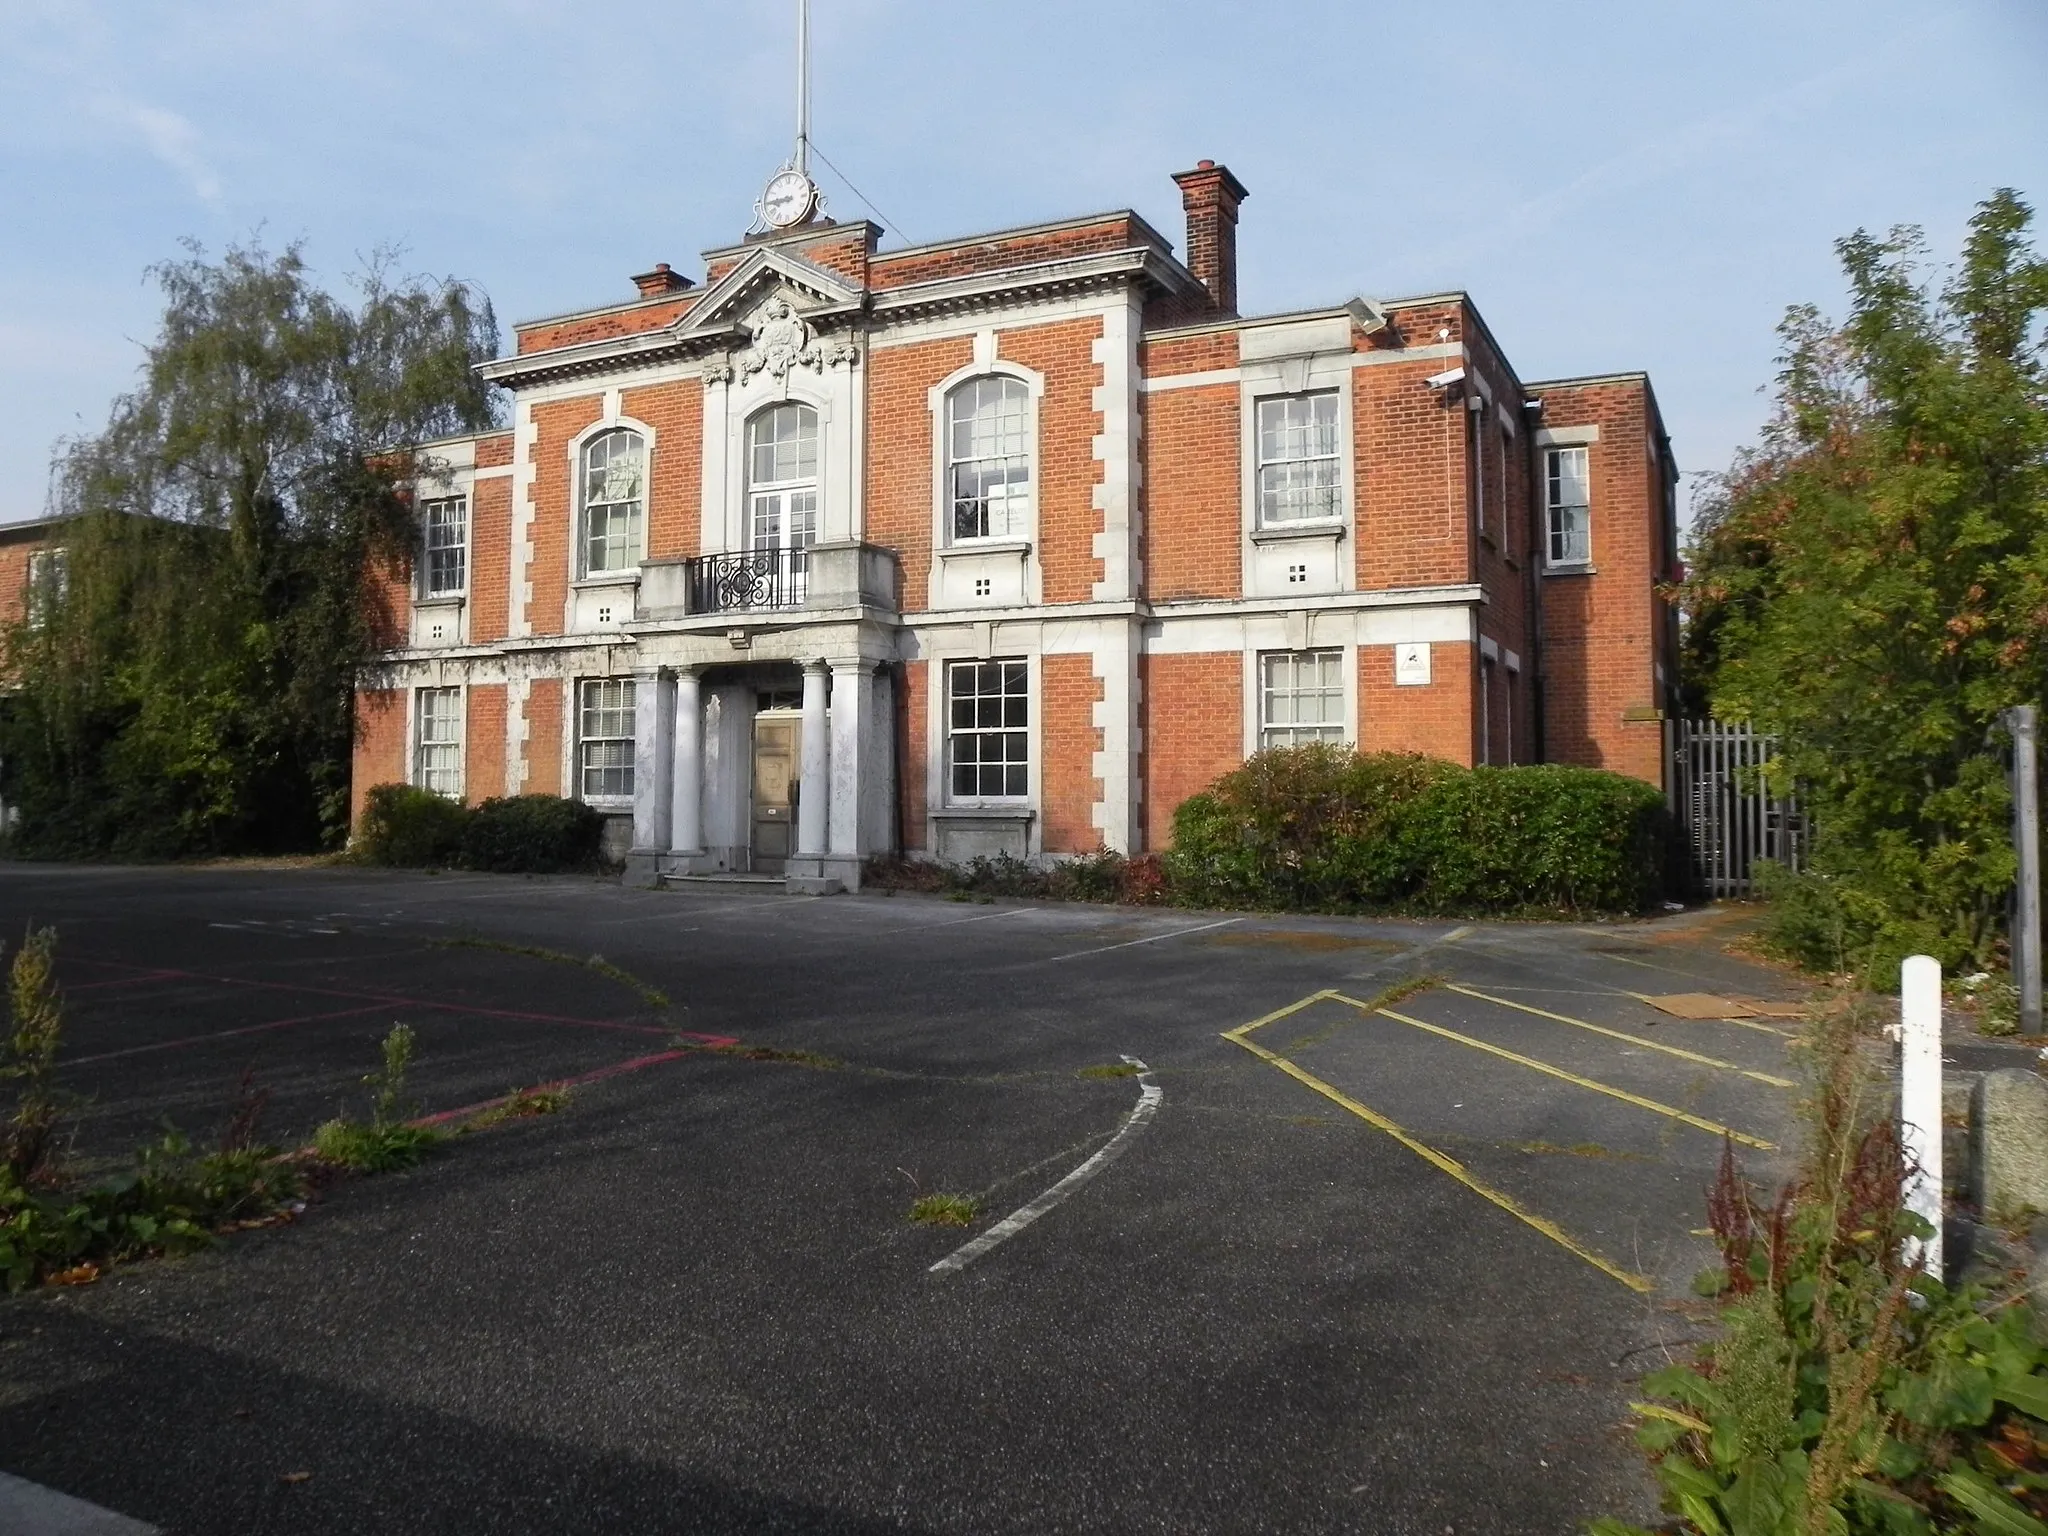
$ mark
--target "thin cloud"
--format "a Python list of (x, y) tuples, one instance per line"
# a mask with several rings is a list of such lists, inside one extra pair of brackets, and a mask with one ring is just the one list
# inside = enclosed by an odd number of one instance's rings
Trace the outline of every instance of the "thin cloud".
[(1892, 37), (1887, 44), (1750, 101), (1706, 115), (1666, 135), (1640, 143), (1599, 162), (1566, 181), (1512, 207), (1483, 226), (1418, 258), (1415, 265), (1426, 268), (1467, 256), (1481, 245), (1497, 245), (1542, 229), (1593, 202), (1654, 184), (1704, 156), (1748, 139), (1775, 120), (1809, 113), (1850, 83), (1924, 47), (1934, 23)]
[(200, 151), (200, 131), (187, 119), (176, 112), (135, 101), (108, 97), (97, 103), (102, 114), (136, 132), (151, 155), (186, 180), (194, 194), (207, 204), (218, 204), (223, 196), (219, 177)]

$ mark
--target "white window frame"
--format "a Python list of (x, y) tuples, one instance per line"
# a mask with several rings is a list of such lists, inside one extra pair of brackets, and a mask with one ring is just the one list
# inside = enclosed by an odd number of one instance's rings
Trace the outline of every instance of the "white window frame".
[[(808, 401), (794, 399), (767, 404), (746, 417), (742, 435), (746, 494), (745, 549), (805, 549), (819, 540), (822, 508), (821, 485), (824, 447), (823, 414)], [(785, 410), (810, 417), (812, 462), (808, 474), (803, 471), (800, 457), (794, 474), (763, 478), (757, 474), (755, 433), (758, 426)], [(768, 501), (775, 504), (776, 539), (770, 544), (761, 541), (761, 512)], [(800, 509), (793, 504), (807, 494), (810, 506)], [(800, 518), (803, 525), (801, 539), (791, 536)]]
[[(955, 549), (970, 561), (979, 553), (1021, 548), (1025, 565), (1023, 588), (1027, 601), (1038, 601), (1041, 578), (1037, 559), (1041, 466), (1040, 408), (1045, 388), (1044, 374), (997, 355), (1000, 342), (996, 330), (984, 329), (973, 335), (974, 359), (931, 386), (927, 393), (931, 435), (932, 540), (935, 553), (943, 560)], [(1023, 384), (1027, 392), (1025, 428), (1029, 462), (1021, 519), (1013, 520), (1013, 532), (1005, 538), (954, 539), (950, 464), (949, 399), (960, 386), (991, 375), (1013, 379)]]
[(61, 603), (68, 592), (68, 551), (60, 545), (31, 550), (27, 557), (23, 604), (23, 615), (29, 629), (40, 630), (48, 624), (52, 602)]
[[(1259, 395), (1254, 398), (1251, 431), (1254, 454), (1252, 470), (1255, 528), (1265, 530), (1338, 525), (1345, 521), (1348, 505), (1346, 414), (1341, 391), (1333, 386)], [(1328, 482), (1307, 487), (1274, 487), (1274, 499), (1291, 489), (1321, 491), (1327, 500), (1327, 508), (1300, 515), (1279, 516), (1269, 505), (1267, 470), (1299, 465), (1328, 465)], [(1327, 403), (1331, 441), (1328, 450), (1268, 455), (1267, 444), (1269, 407), (1281, 410), (1300, 404), (1308, 405), (1312, 417), (1307, 423), (1283, 426), (1282, 431), (1318, 433), (1324, 424), (1312, 419)]]
[[(964, 546), (990, 541), (1029, 539), (1034, 523), (1037, 470), (1036, 417), (1030, 384), (1007, 372), (983, 371), (956, 383), (945, 392), (942, 408), (944, 489), (942, 495), (947, 543)], [(964, 456), (959, 452), (960, 404), (992, 388), (996, 392), (998, 420), (1014, 422), (1014, 433), (1005, 433), (995, 452)], [(1021, 472), (1021, 479), (1007, 482), (1007, 493), (1002, 498), (1002, 526), (996, 527), (992, 498), (963, 496), (957, 476), (967, 466), (998, 466), (1009, 472)], [(962, 503), (980, 502), (981, 531), (963, 533), (959, 527)]]
[[(941, 727), (944, 742), (941, 765), (947, 806), (1022, 806), (1030, 803), (1035, 780), (1036, 758), (1033, 724), (1033, 667), (1025, 655), (982, 658), (951, 658), (941, 663)], [(965, 738), (1005, 737), (1005, 754), (999, 761), (1005, 786), (1000, 793), (975, 792), (963, 793), (957, 787), (957, 744)], [(998, 694), (983, 694), (977, 688), (969, 697), (976, 701), (999, 699), (999, 720), (985, 725), (978, 718), (965, 726), (956, 724), (955, 677), (979, 668), (1001, 668)], [(1009, 738), (1021, 738), (1023, 754), (1021, 761), (1008, 757)], [(988, 767), (976, 752), (977, 781)], [(1022, 788), (1014, 791), (1007, 787), (1014, 774), (1020, 776)], [(1011, 720), (1011, 702), (1019, 703), (1020, 722)]]
[[(574, 769), (576, 797), (589, 805), (609, 807), (631, 805), (637, 788), (635, 757), (639, 692), (636, 678), (605, 677), (576, 679), (573, 695), (574, 717)], [(591, 790), (591, 773), (619, 775), (624, 788)], [(606, 758), (619, 758), (618, 743), (623, 743), (623, 761), (591, 762), (590, 747), (604, 746)], [(589, 727), (594, 716), (601, 722), (609, 714), (613, 731), (595, 735)], [(624, 734), (614, 733), (623, 722)], [(591, 704), (594, 695), (600, 702)]]
[[(459, 685), (415, 688), (413, 696), (411, 783), (461, 804), (465, 791), (466, 741), (466, 691)], [(446, 723), (452, 725), (452, 737), (428, 733), (441, 722), (438, 711), (430, 706), (443, 700), (452, 704), (452, 715)]]
[[(1589, 444), (1552, 443), (1543, 448), (1543, 498), (1545, 513), (1545, 563), (1549, 569), (1572, 569), (1590, 566), (1592, 559), (1591, 478), (1591, 450)], [(1579, 502), (1562, 502), (1556, 493), (1563, 483), (1558, 471), (1560, 460), (1566, 455), (1576, 455), (1584, 470), (1580, 479), (1584, 500)], [(1583, 548), (1580, 553), (1559, 552), (1561, 532), (1568, 535), (1569, 530), (1561, 526), (1560, 514), (1571, 510), (1578, 511)]]
[[(470, 559), (470, 513), (469, 496), (460, 493), (421, 499), (419, 506), (422, 545), (420, 563), (420, 597), (426, 601), (467, 596)], [(450, 584), (437, 584), (434, 556), (453, 550), (460, 564), (460, 579)], [(437, 528), (435, 517), (437, 511), (452, 506), (457, 509), (454, 524), (458, 536), (453, 541), (435, 542), (437, 532), (450, 526), (444, 522)]]
[[(1354, 739), (1350, 723), (1349, 649), (1340, 646), (1293, 650), (1269, 650), (1257, 652), (1252, 665), (1256, 692), (1255, 748), (1300, 745), (1312, 741), (1343, 743)], [(1273, 718), (1273, 703), (1282, 696), (1297, 705), (1305, 697), (1323, 698), (1322, 720), (1305, 722), (1297, 718), (1279, 722)], [(1313, 661), (1317, 673), (1313, 687), (1302, 686), (1301, 666)], [(1275, 664), (1284, 664), (1287, 671), (1286, 685), (1274, 687)], [(1334, 719), (1328, 706), (1334, 701)]]
[[(577, 505), (575, 567), (577, 579), (617, 579), (635, 575), (646, 554), (649, 491), (653, 464), (653, 437), (642, 425), (608, 416), (577, 437), (571, 452)], [(640, 451), (640, 480), (636, 495), (630, 499), (602, 502), (591, 499), (590, 458), (597, 448), (617, 434), (637, 439)], [(627, 508), (627, 532), (623, 553), (629, 557), (601, 566), (592, 566), (592, 512), (598, 508)]]

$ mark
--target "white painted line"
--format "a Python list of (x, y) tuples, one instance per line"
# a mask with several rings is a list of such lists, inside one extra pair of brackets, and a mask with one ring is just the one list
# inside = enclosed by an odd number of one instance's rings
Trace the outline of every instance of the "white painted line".
[(1211, 923), (1182, 928), (1148, 937), (1051, 957), (1047, 959), (1028, 963), (1041, 964), (1083, 957), (1180, 937), (1242, 922), (1244, 918), (1234, 918)]
[(1017, 907), (986, 914), (929, 925), (927, 930), (932, 930), (1014, 916), (1033, 912), (1039, 909), (1031, 907)]
[(158, 1528), (0, 1471), (0, 1536), (157, 1536)]
[(1121, 1060), (1137, 1068), (1141, 1090), (1138, 1102), (1111, 1140), (1042, 1194), (948, 1256), (930, 1266), (929, 1273), (954, 1273), (1011, 1237), (1066, 1200), (1076, 1190), (1119, 1157), (1156, 1114), (1163, 1099), (1163, 1089), (1151, 1080), (1151, 1071), (1141, 1060), (1125, 1054)]

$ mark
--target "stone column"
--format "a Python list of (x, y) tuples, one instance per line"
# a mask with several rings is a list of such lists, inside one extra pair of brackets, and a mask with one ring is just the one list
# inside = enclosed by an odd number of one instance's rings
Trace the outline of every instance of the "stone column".
[(702, 851), (703, 754), (702, 709), (699, 672), (694, 668), (682, 668), (675, 675), (673, 747), (673, 798), (670, 844), (671, 852), (691, 856)]
[(672, 701), (665, 674), (656, 668), (635, 670), (633, 836), (625, 873), (629, 883), (651, 886), (659, 882), (659, 856), (667, 851), (670, 842)]
[(852, 889), (857, 885), (860, 854), (860, 815), (863, 756), (872, 725), (869, 666), (857, 659), (833, 662), (830, 823), (830, 852), (836, 861), (833, 872)]
[(828, 811), (831, 803), (830, 764), (831, 727), (828, 712), (829, 665), (821, 659), (804, 664), (799, 814), (797, 832), (797, 857), (814, 861), (827, 853)]

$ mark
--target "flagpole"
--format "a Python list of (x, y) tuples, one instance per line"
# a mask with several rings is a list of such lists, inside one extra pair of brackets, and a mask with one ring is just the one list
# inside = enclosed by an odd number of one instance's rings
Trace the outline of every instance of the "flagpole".
[(810, 102), (809, 0), (798, 0), (798, 60), (796, 169), (807, 174)]

